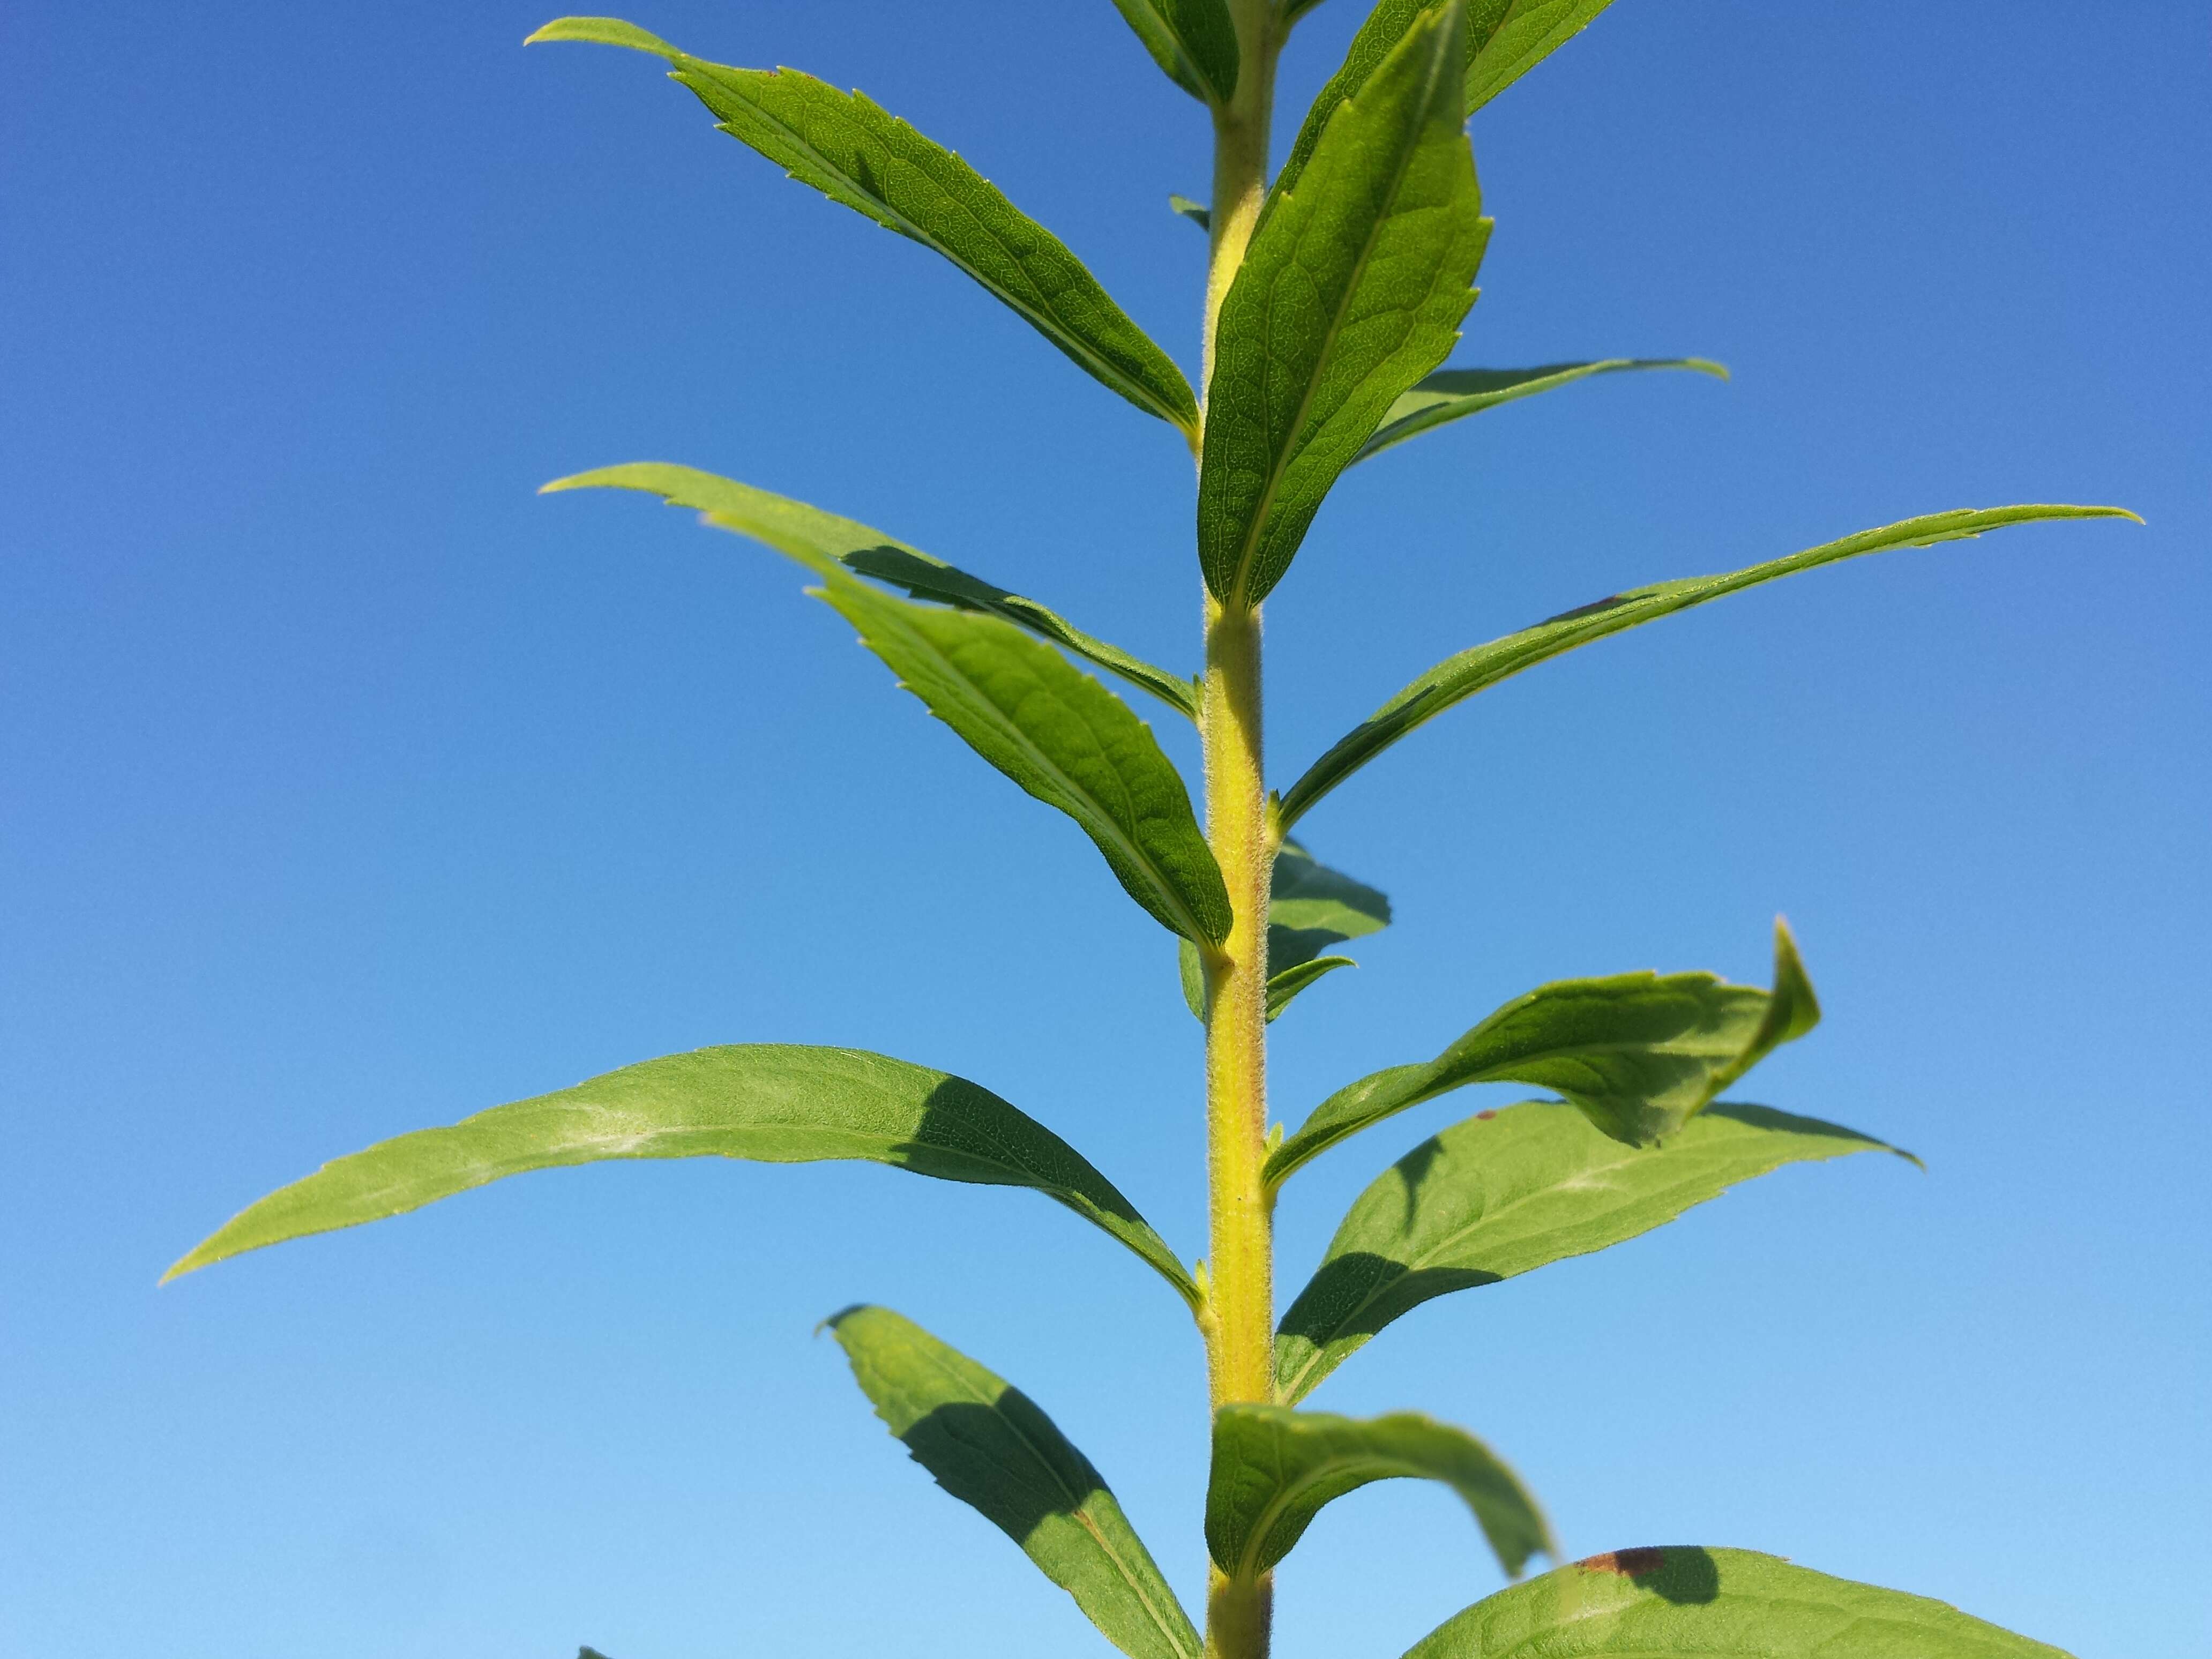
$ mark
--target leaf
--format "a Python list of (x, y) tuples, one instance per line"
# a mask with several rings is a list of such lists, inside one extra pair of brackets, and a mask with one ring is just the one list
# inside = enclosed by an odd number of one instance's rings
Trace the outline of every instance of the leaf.
[(1363, 88), (1331, 118), (1303, 179), (1270, 193), (1245, 258), (1221, 307), (1200, 466), (1197, 534), (1207, 586), (1225, 605), (1255, 605), (1284, 574), (1324, 496), (1399, 396), (1439, 364), (1455, 343), (1489, 230), (1462, 123), (1454, 74), (1464, 22), (1455, 5), (1426, 13)]
[(1170, 193), (1169, 203), (1171, 211), (1193, 222), (1202, 230), (1210, 232), (1211, 225), (1210, 209), (1205, 204), (1179, 194)]
[(1195, 722), (1200, 705), (1194, 684), (1078, 629), (1040, 603), (1013, 593), (913, 549), (889, 544), (842, 555), (842, 563), (858, 573), (903, 587), (916, 598), (935, 599), (960, 608), (989, 611), (1057, 644), (1145, 690)]
[(848, 94), (796, 70), (760, 70), (716, 64), (690, 56), (636, 26), (614, 19), (572, 17), (549, 22), (525, 42), (580, 41), (622, 46), (658, 56), (718, 118), (720, 128), (784, 167), (789, 175), (878, 223), (939, 252), (1016, 312), (1095, 379), (1197, 441), (1198, 416), (1192, 388), (1170, 357), (1124, 313), (1073, 253), (963, 160), (857, 93)]
[(1389, 1067), (1348, 1085), (1326, 1099), (1269, 1158), (1263, 1176), (1272, 1188), (1328, 1149), (1384, 1118), (1469, 1084), (1510, 1081), (1554, 1089), (1569, 1098), (1606, 1135), (1630, 1145), (1650, 1146), (1673, 1133), (1780, 1043), (1802, 1036), (1817, 1024), (1820, 1011), (1786, 925), (1777, 920), (1773, 994), (1698, 973), (1661, 975), (1648, 972), (1548, 983), (1508, 1003), (1477, 1024), (1429, 1063)]
[(1310, 767), (1281, 799), (1278, 821), (1287, 830), (1330, 790), (1409, 732), (1468, 697), (1529, 667), (1609, 635), (1772, 580), (1866, 554), (1968, 538), (2008, 526), (2063, 520), (2114, 518), (2142, 520), (2125, 508), (2066, 505), (2021, 505), (1984, 509), (1957, 509), (1904, 520), (1729, 574), (1680, 580), (1632, 590), (1571, 610), (1521, 631), (1469, 649), (1433, 667), (1401, 690)]
[(2061, 1650), (2002, 1630), (1940, 1601), (1831, 1577), (1771, 1556), (1737, 1549), (1664, 1547), (1619, 1551), (1589, 1558), (1499, 1592), (1458, 1613), (1410, 1650), (1405, 1659), (1508, 1659), (1536, 1653), (1585, 1659), (2069, 1659)]
[(1549, 391), (1599, 374), (1631, 370), (1688, 369), (1727, 380), (1729, 372), (1721, 364), (1701, 359), (1647, 360), (1619, 358), (1585, 362), (1547, 365), (1527, 369), (1445, 369), (1424, 379), (1393, 404), (1380, 428), (1355, 456), (1353, 465), (1419, 434), (1508, 402)]
[(864, 1159), (949, 1181), (1034, 1188), (1104, 1229), (1156, 1269), (1194, 1307), (1196, 1287), (1173, 1253), (1112, 1183), (1054, 1133), (989, 1091), (957, 1077), (868, 1052), (832, 1048), (750, 1043), (707, 1048), (635, 1064), (556, 1092), (495, 1108), (450, 1127), (413, 1132), (337, 1160), (252, 1205), (171, 1267), (164, 1280), (254, 1249), (400, 1214), (514, 1174), (611, 1160), (717, 1156), (774, 1164)]
[[(1268, 948), (1268, 1020), (1275, 1018), (1297, 994), (1333, 968), (1358, 965), (1349, 957), (1320, 955), (1332, 945), (1381, 930), (1390, 921), (1390, 903), (1383, 894), (1347, 875), (1319, 864), (1301, 844), (1285, 840), (1272, 867)], [(1196, 1018), (1206, 1019), (1206, 997), (1203, 968), (1195, 949), (1186, 945), (1179, 952), (1179, 971), (1185, 1001)]]
[(1654, 1229), (1739, 1182), (1788, 1164), (1893, 1147), (1844, 1127), (1757, 1106), (1723, 1103), (1709, 1108), (1660, 1148), (1636, 1150), (1602, 1135), (1566, 1103), (1534, 1102), (1479, 1114), (1419, 1146), (1363, 1191), (1340, 1225), (1320, 1267), (1282, 1317), (1277, 1346), (1278, 1401), (1293, 1404), (1386, 1325), (1424, 1302), (1454, 1291), (1492, 1284), (1565, 1258), (1591, 1253)]
[(1230, 902), (1218, 868), (1199, 827), (1183, 781), (1143, 722), (1101, 684), (996, 616), (931, 610), (890, 598), (842, 575), (831, 578), (820, 594), (853, 623), (866, 643), (925, 705), (981, 755), (1031, 795), (1068, 813), (1093, 840), (1127, 894), (1164, 927), (1200, 945), (1219, 945), (1231, 927)]
[(1235, 25), (1224, 0), (1115, 0), (1115, 5), (1159, 67), (1183, 89), (1208, 104), (1225, 105), (1234, 94), (1238, 77), (1240, 51)]
[(1357, 967), (1355, 960), (1346, 957), (1333, 955), (1316, 957), (1270, 975), (1267, 986), (1265, 1019), (1273, 1023), (1298, 994), (1320, 978), (1339, 968)]
[[(1218, 943), (1229, 929), (1229, 900), (1182, 781), (1146, 726), (1107, 690), (1047, 647), (1027, 640), (997, 611), (943, 611), (894, 599), (852, 580), (846, 568), (902, 574), (898, 578), (953, 592), (974, 580), (855, 522), (722, 477), (665, 464), (642, 462), (580, 474), (544, 486), (548, 492), (598, 485), (639, 489), (702, 511), (705, 522), (758, 538), (824, 578), (823, 597), (856, 625), (865, 641), (939, 717), (1027, 792), (1069, 813), (1095, 842), (1127, 891), (1167, 927), (1204, 943)], [(1005, 601), (1031, 627), (1066, 626), (1042, 607), (1008, 594)], [(977, 581), (972, 592), (997, 592)]]
[(1517, 1577), (1532, 1553), (1558, 1552), (1538, 1505), (1510, 1468), (1473, 1435), (1417, 1413), (1395, 1413), (1366, 1420), (1264, 1405), (1230, 1405), (1216, 1411), (1206, 1520), (1208, 1549), (1217, 1567), (1233, 1578), (1247, 1583), (1270, 1571), (1291, 1551), (1324, 1504), (1372, 1481), (1401, 1476), (1437, 1480), (1451, 1486), (1468, 1505), (1507, 1575)]
[[(1610, 0), (1467, 0), (1462, 115), (1470, 115), (1593, 20)], [(1352, 40), (1344, 64), (1324, 86), (1307, 113), (1275, 185), (1279, 190), (1296, 182), (1309, 163), (1336, 107), (1356, 97), (1435, 0), (1381, 0)], [(1289, 9), (1285, 21), (1294, 21), (1318, 0)]]
[(909, 1321), (882, 1307), (858, 1305), (827, 1321), (878, 1416), (948, 1493), (973, 1507), (1015, 1540), (1049, 1579), (1067, 1591), (1094, 1625), (1131, 1659), (1199, 1659), (1202, 1646), (1196, 1632), (1097, 1471), (1025, 1395)]
[(632, 463), (578, 474), (542, 486), (541, 494), (590, 487), (626, 488), (657, 495), (670, 504), (698, 510), (704, 523), (760, 539), (810, 569), (826, 574), (836, 565), (900, 586), (915, 596), (966, 608), (990, 611), (1074, 653), (1159, 698), (1194, 720), (1199, 705), (1193, 684), (1081, 630), (1037, 601), (1008, 592), (866, 526), (714, 474), (665, 463)]

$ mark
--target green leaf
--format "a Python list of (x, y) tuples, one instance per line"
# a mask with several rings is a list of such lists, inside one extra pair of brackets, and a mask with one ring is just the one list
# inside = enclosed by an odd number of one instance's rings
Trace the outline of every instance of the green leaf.
[(1297, 995), (1314, 982), (1336, 969), (1358, 966), (1352, 958), (1334, 955), (1315, 957), (1270, 975), (1266, 991), (1266, 1021), (1273, 1023)]
[(1066, 812), (1091, 836), (1127, 894), (1165, 927), (1197, 944), (1219, 944), (1229, 933), (1231, 909), (1222, 877), (1197, 823), (1185, 785), (1146, 725), (1103, 685), (1006, 622), (986, 613), (927, 610), (836, 575), (820, 592), (909, 690), (975, 750), (1031, 795)]
[(988, 611), (1057, 644), (1157, 697), (1195, 722), (1200, 706), (1194, 684), (1148, 663), (1077, 628), (1040, 603), (1013, 593), (909, 547), (885, 545), (841, 556), (848, 568), (904, 588), (915, 597), (941, 601), (959, 608)]
[(1206, 1521), (1206, 1542), (1216, 1566), (1234, 1579), (1249, 1582), (1272, 1570), (1292, 1548), (1324, 1504), (1374, 1480), (1401, 1477), (1436, 1480), (1452, 1487), (1468, 1505), (1505, 1572), (1516, 1577), (1535, 1552), (1558, 1553), (1541, 1511), (1512, 1471), (1472, 1434), (1416, 1413), (1395, 1413), (1366, 1420), (1264, 1405), (1231, 1405), (1216, 1411)]
[(1644, 360), (1617, 358), (1587, 362), (1547, 365), (1525, 369), (1446, 369), (1428, 376), (1395, 402), (1379, 428), (1353, 459), (1355, 464), (1419, 434), (1508, 402), (1553, 390), (1599, 374), (1632, 370), (1690, 369), (1725, 380), (1730, 377), (1723, 365), (1701, 359)]
[(750, 1043), (707, 1048), (626, 1066), (562, 1091), (495, 1108), (450, 1126), (404, 1134), (336, 1161), (252, 1205), (168, 1269), (167, 1279), (254, 1249), (397, 1215), (514, 1174), (611, 1160), (721, 1157), (771, 1163), (865, 1159), (948, 1181), (1034, 1188), (1104, 1229), (1161, 1273), (1194, 1307), (1197, 1291), (1174, 1253), (1105, 1176), (1049, 1130), (992, 1092), (960, 1078), (872, 1053), (833, 1048)]
[(1170, 358), (1123, 313), (1077, 258), (966, 162), (857, 93), (848, 94), (796, 70), (760, 70), (716, 64), (690, 56), (649, 33), (617, 19), (570, 17), (548, 23), (526, 42), (580, 41), (622, 46), (659, 56), (716, 117), (721, 129), (784, 167), (790, 175), (884, 227), (937, 251), (1006, 303), (1092, 376), (1140, 408), (1176, 426), (1195, 443), (1199, 421), (1192, 388)]
[(1229, 931), (1229, 900), (1181, 779), (1145, 724), (1102, 685), (1016, 629), (1012, 617), (1042, 633), (1050, 624), (1075, 634), (1045, 608), (1009, 594), (990, 611), (940, 611), (897, 599), (852, 580), (848, 567), (919, 585), (926, 580), (945, 594), (1000, 592), (860, 524), (722, 477), (665, 464), (643, 462), (576, 475), (544, 486), (547, 492), (599, 485), (639, 489), (701, 511), (705, 522), (760, 539), (824, 578), (823, 598), (852, 621), (867, 643), (921, 699), (975, 750), (1031, 794), (1070, 814), (1097, 845), (1126, 890), (1167, 927), (1203, 943), (1218, 943)]
[(1773, 994), (1728, 982), (1709, 974), (1634, 974), (1549, 983), (1504, 1005), (1427, 1063), (1385, 1068), (1332, 1094), (1269, 1158), (1264, 1177), (1273, 1188), (1323, 1152), (1389, 1116), (1469, 1084), (1511, 1081), (1558, 1090), (1607, 1136), (1630, 1145), (1650, 1146), (1674, 1133), (1778, 1045), (1806, 1034), (1819, 1022), (1820, 1008), (1787, 927), (1777, 919)]
[(1589, 1558), (1500, 1592), (1461, 1612), (1411, 1649), (1404, 1659), (1517, 1659), (1533, 1654), (1596, 1659), (2069, 1659), (2062, 1651), (1972, 1617), (1943, 1602), (1827, 1576), (1768, 1555), (1735, 1549), (1667, 1547), (1624, 1550)]
[(1474, 295), (1470, 287), (1489, 234), (1462, 127), (1455, 74), (1464, 20), (1455, 4), (1425, 13), (1360, 91), (1332, 116), (1302, 179), (1270, 194), (1249, 247), (1220, 310), (1200, 468), (1197, 526), (1201, 563), (1210, 591), (1226, 605), (1255, 605), (1284, 574), (1322, 499), (1397, 398), (1448, 356)]
[(1235, 25), (1224, 0), (1115, 0), (1115, 5), (1162, 70), (1190, 94), (1213, 106), (1226, 104), (1234, 94), (1239, 73), (1240, 51)]
[(1966, 538), (2008, 526), (2064, 520), (2115, 518), (2142, 521), (2132, 511), (2110, 507), (2038, 504), (1950, 511), (1911, 519), (1725, 574), (1679, 580), (1615, 594), (1458, 654), (1424, 673), (1331, 748), (1300, 777), (1281, 800), (1279, 818), (1285, 829), (1294, 823), (1330, 790), (1406, 734), (1468, 696), (1513, 675), (1588, 643), (1772, 580), (1867, 554)]
[(1171, 211), (1193, 222), (1202, 230), (1210, 232), (1211, 225), (1210, 209), (1205, 204), (1179, 194), (1170, 193), (1169, 203)]
[(976, 1510), (1015, 1540), (1049, 1579), (1067, 1591), (1092, 1623), (1130, 1659), (1199, 1659), (1202, 1645), (1191, 1623), (1097, 1471), (1025, 1395), (903, 1317), (879, 1306), (848, 1308), (828, 1322), (877, 1413), (948, 1492)]
[[(1610, 0), (1467, 0), (1464, 45), (1463, 115), (1469, 115), (1585, 27)], [(1431, 6), (1435, 0), (1381, 0), (1352, 40), (1344, 64), (1324, 86), (1307, 113), (1275, 185), (1279, 190), (1296, 182), (1309, 163), (1335, 109), (1358, 95), (1382, 64)], [(1318, 0), (1309, 0), (1287, 10), (1286, 21), (1293, 21)]]
[(1894, 1147), (1844, 1127), (1757, 1106), (1723, 1103), (1709, 1108), (1659, 1149), (1634, 1149), (1606, 1137), (1566, 1103), (1534, 1102), (1480, 1114), (1419, 1146), (1362, 1192), (1340, 1225), (1320, 1267), (1281, 1319), (1277, 1347), (1278, 1400), (1293, 1404), (1386, 1325), (1424, 1302), (1454, 1291), (1492, 1284), (1562, 1259), (1593, 1252), (1654, 1229), (1738, 1182), (1789, 1164)]
[[(1273, 1020), (1299, 993), (1334, 968), (1358, 965), (1349, 957), (1321, 955), (1334, 945), (1374, 933), (1389, 925), (1391, 915), (1389, 899), (1377, 890), (1317, 862), (1308, 850), (1296, 842), (1285, 841), (1272, 868), (1268, 947), (1267, 1019)], [(1185, 1001), (1196, 1018), (1206, 1018), (1203, 967), (1196, 951), (1186, 943), (1179, 953), (1179, 972)]]
[(836, 565), (903, 587), (916, 597), (994, 613), (1062, 647), (1165, 702), (1194, 721), (1199, 704), (1193, 684), (1083, 631), (1038, 602), (1006, 591), (864, 525), (714, 474), (665, 463), (634, 463), (588, 471), (545, 484), (541, 494), (590, 487), (623, 488), (655, 495), (670, 504), (700, 511), (703, 523), (760, 539), (815, 572), (829, 574)]

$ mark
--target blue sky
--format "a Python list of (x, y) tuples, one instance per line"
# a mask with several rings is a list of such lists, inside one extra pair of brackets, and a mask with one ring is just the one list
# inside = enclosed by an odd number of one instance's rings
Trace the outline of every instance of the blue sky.
[[(45, 1656), (693, 1656), (1108, 1652), (1012, 1547), (904, 1462), (811, 1325), (855, 1298), (896, 1306), (1020, 1383), (1091, 1453), (1181, 1588), (1199, 1586), (1203, 1384), (1193, 1334), (1142, 1268), (1040, 1200), (850, 1166), (641, 1165), (548, 1174), (154, 1289), (161, 1267), (241, 1204), (337, 1153), (648, 1056), (713, 1042), (782, 1039), (870, 1047), (974, 1076), (1066, 1133), (1189, 1254), (1202, 1238), (1195, 1060), (1168, 938), (1124, 900), (1080, 836), (963, 752), (766, 553), (637, 499), (534, 496), (544, 478), (625, 459), (684, 460), (820, 502), (1018, 587), (1156, 660), (1195, 662), (1190, 471), (1173, 435), (1097, 388), (949, 267), (781, 179), (634, 56), (518, 43), (546, 14), (496, 1), (345, 9), (15, 0), (0, 24), (0, 877), (8, 1192), (0, 1239), (0, 1654)], [(1774, 1175), (1621, 1249), (1423, 1309), (1346, 1365), (1316, 1407), (1428, 1410), (1484, 1433), (1547, 1499), (1570, 1554), (1667, 1540), (1740, 1545), (1948, 1599), (2094, 1659), (2196, 1655), (2212, 1644), (2212, 1310), (2202, 1156), (2211, 811), (2205, 168), (2212, 155), (2212, 21), (2190, 6), (1620, 4), (1474, 124), (1495, 234), (1458, 363), (1701, 353), (1736, 378), (1618, 377), (1487, 415), (1358, 470), (1269, 606), (1272, 756), (1282, 777), (1437, 657), (1628, 584), (1731, 568), (1923, 510), (2028, 499), (2124, 502), (2149, 523), (2040, 527), (1807, 576), (1612, 641), (1501, 687), (1400, 746), (1306, 821), (1315, 850), (1390, 891), (1401, 919), (1276, 1029), (1279, 1116), (1374, 1066), (1419, 1058), (1537, 981), (1650, 965), (1763, 981), (1769, 918), (1790, 916), (1829, 1017), (1740, 1092), (1909, 1145), (1929, 1171), (1868, 1159)], [(708, 58), (801, 66), (870, 94), (964, 155), (1072, 245), (1174, 354), (1194, 357), (1202, 241), (1164, 202), (1206, 184), (1203, 118), (1146, 61), (1109, 4), (662, 0), (636, 19)], [(1395, 1481), (1333, 1506), (1282, 1573), (1282, 1659), (1396, 1652), (1498, 1581), (1448, 1493)], [(1375, 1168), (1495, 1092), (1437, 1103), (1316, 1165), (1283, 1212), (1285, 1294)], [(1341, 54), (1358, 0), (1330, 0), (1285, 62), (1285, 127)]]

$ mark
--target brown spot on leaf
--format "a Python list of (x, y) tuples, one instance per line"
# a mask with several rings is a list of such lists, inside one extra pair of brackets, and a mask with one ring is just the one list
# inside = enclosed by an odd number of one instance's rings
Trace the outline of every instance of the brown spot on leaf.
[(1478, 1112), (1475, 1115), (1478, 1120), (1486, 1121), (1496, 1118), (1498, 1114), (1495, 1109), (1486, 1109)]
[(1658, 1572), (1665, 1565), (1665, 1551), (1656, 1547), (1641, 1547), (1597, 1554), (1575, 1564), (1587, 1570), (1615, 1573), (1633, 1579)]

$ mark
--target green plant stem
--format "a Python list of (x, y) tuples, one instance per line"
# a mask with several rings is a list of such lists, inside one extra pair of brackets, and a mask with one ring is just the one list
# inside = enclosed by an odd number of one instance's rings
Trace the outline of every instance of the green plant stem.
[[(1272, 1401), (1273, 1383), (1272, 1211), (1265, 1185), (1267, 920), (1274, 842), (1267, 810), (1262, 757), (1261, 629), (1257, 610), (1224, 607), (1209, 597), (1206, 605), (1206, 672), (1202, 711), (1208, 837), (1228, 888), (1234, 921), (1224, 945), (1207, 953), (1206, 1097), (1210, 1224), (1208, 1299), (1205, 1316), (1212, 1406)], [(1235, 99), (1215, 112), (1216, 143), (1202, 386), (1211, 386), (1218, 313), (1248, 246), (1264, 198), (1277, 41), (1273, 0), (1230, 0), (1240, 40), (1241, 66)], [(1210, 1659), (1265, 1659), (1269, 1649), (1272, 1581), (1236, 1579), (1210, 1572), (1206, 1645)]]

